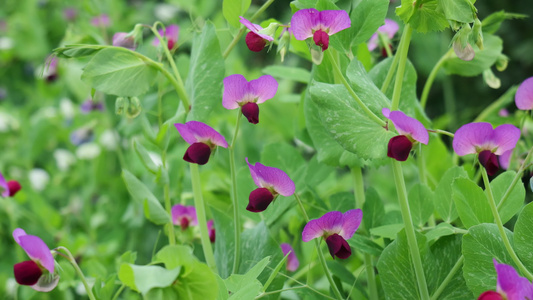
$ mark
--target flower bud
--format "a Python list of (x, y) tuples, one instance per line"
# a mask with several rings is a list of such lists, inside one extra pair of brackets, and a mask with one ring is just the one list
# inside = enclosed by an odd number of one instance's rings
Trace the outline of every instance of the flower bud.
[(507, 68), (509, 60), (509, 59), (510, 58), (503, 54), (500, 54), (497, 59), (495, 65), (497, 70), (501, 72), (502, 72)]
[(285, 28), (279, 40), (277, 53), (278, 52), (280, 54), (282, 63), (284, 61), (284, 57), (288, 50), (290, 43), (290, 31)]
[(476, 44), (480, 50), (483, 50), (484, 49), (483, 44), (483, 40), (482, 25), (481, 21), (477, 18), (476, 18), (474, 23), (473, 30), (473, 37), (475, 41)]
[(259, 34), (262, 34), (267, 35), (273, 37), (275, 36), (276, 31), (278, 28), (280, 24), (275, 22), (270, 24), (269, 25), (269, 26), (265, 28), (258, 31)]
[(126, 116), (130, 118), (136, 118), (141, 113), (142, 109), (142, 107), (140, 101), (137, 97), (129, 97), (131, 98), (126, 98), (128, 99), (127, 102), (129, 102), (126, 109)]
[(127, 104), (128, 104), (125, 98), (123, 97), (117, 97), (115, 104), (115, 113), (118, 115), (122, 115), (127, 108)]
[(452, 40), (453, 42), (453, 47), (454, 51), (458, 58), (465, 61), (470, 61), (475, 57), (475, 53), (473, 48), (469, 43), (469, 39), (472, 33), (472, 31), (469, 25), (465, 24), (456, 34)]
[(499, 78), (495, 76), (495, 75), (490, 68), (483, 71), (483, 78), (486, 84), (490, 87), (494, 89), (496, 89), (500, 88), (501, 84), (501, 82)]

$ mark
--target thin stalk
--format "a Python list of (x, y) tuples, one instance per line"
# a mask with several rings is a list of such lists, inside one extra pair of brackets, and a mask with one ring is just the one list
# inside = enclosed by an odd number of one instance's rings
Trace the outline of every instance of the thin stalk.
[(420, 182), (425, 185), (427, 185), (426, 169), (424, 155), (422, 145), (422, 143), (419, 143), (418, 151), (417, 164), (418, 169), (419, 173)]
[(461, 255), (449, 273), (438, 288), (433, 295), (432, 294), (431, 300), (437, 300), (441, 294), (450, 282), (454, 276), (460, 269), (462, 266), (464, 260), (464, 256), (462, 255)]
[(234, 224), (234, 236), (235, 242), (234, 261), (232, 274), (236, 274), (238, 272), (240, 260), (241, 245), (240, 240), (241, 226), (239, 209), (237, 193), (237, 188), (236, 173), (234, 153), (234, 148), (239, 129), (240, 122), (242, 114), (242, 111), (239, 109), (235, 130), (231, 144), (229, 147), (230, 168), (232, 184), (232, 200), (233, 204)]
[[(228, 46), (224, 52), (223, 54), (223, 58), (225, 59), (233, 49), (236, 45), (244, 33), (245, 29), (242, 25), (241, 28), (239, 32)], [(249, 20), (252, 22), (270, 6), (275, 0), (269, 0), (263, 4), (252, 16)]]
[(409, 248), (420, 294), (421, 300), (429, 300), (429, 295), (427, 285), (417, 241), (410, 211), (402, 168), (401, 163), (393, 159), (392, 163), (394, 178), (403, 220)]
[(428, 130), (429, 132), (433, 132), (439, 134), (441, 134), (449, 136), (453, 138), (454, 136), (454, 134), (450, 132), (444, 130), (436, 129), (434, 130)]
[(528, 160), (529, 160), (533, 152), (533, 147), (532, 147), (525, 158), (523, 163), (520, 167), (515, 176), (512, 182), (506, 191), (499, 203), (497, 207), (498, 211), (501, 208), (510, 195), (513, 189), (522, 176), (522, 174), (526, 168)]
[(385, 50), (388, 58), (393, 56), (392, 51), (390, 45), (386, 39), (386, 38), (385, 34), (378, 31), (378, 37), (380, 42), (382, 46)]
[[(319, 259), (321, 263), (323, 270), (330, 285), (336, 297), (340, 300), (344, 299), (337, 287), (328, 268), (326, 263), (325, 258), (321, 249), (319, 240), (318, 239), (314, 239), (316, 249), (318, 253)], [(297, 193), (294, 194), (294, 195), (299, 205), (303, 215), (306, 222), (307, 223), (309, 223), (309, 218), (306, 212), (302, 202)]]
[(60, 249), (64, 251), (67, 255), (68, 260), (72, 265), (75, 269), (79, 276), (86, 290), (88, 296), (90, 300), (96, 300), (91, 288), (90, 288), (84, 275), (80, 268), (75, 259), (71, 253), (68, 249), (62, 246), (56, 248), (56, 251)]
[(508, 252), (513, 260), (520, 270), (530, 281), (533, 280), (533, 276), (527, 269), (520, 260), (513, 249), (507, 236), (504, 229), (503, 224), (499, 215), (498, 210), (496, 206), (490, 183), (488, 176), (484, 167), (481, 167), (482, 171), (482, 175), (485, 187), (485, 190), (492, 212), (494, 218), (505, 247)]
[(422, 109), (425, 109), (430, 89), (439, 71), (443, 64), (449, 57), (453, 51), (453, 48), (450, 48), (438, 61), (433, 68), (428, 77), (425, 83), (421, 97), (420, 101)]
[(216, 274), (217, 271), (216, 264), (207, 228), (207, 223), (205, 210), (205, 206), (202, 195), (200, 177), (198, 165), (190, 162), (190, 171), (194, 196), (195, 207), (196, 209), (198, 222), (200, 229), (202, 247), (207, 264)]
[[(399, 57), (398, 52), (396, 52), (388, 72), (384, 81), (381, 88), (381, 92), (385, 94), (390, 85), (391, 82), (394, 75), (399, 61)], [(401, 47), (402, 43), (402, 41), (400, 41), (399, 47)]]
[[(164, 194), (165, 208), (170, 217), (171, 215), (171, 202), (169, 194), (169, 183), (165, 183), (164, 188)], [(168, 225), (168, 233), (169, 243), (170, 245), (174, 245), (176, 244), (176, 240), (175, 235), (174, 226), (172, 218), (170, 218), (170, 221)]]
[(305, 286), (310, 290), (320, 295), (325, 298), (332, 299), (336, 299), (334, 298), (324, 294), (313, 288), (307, 284), (305, 284), (295, 279), (295, 278), (282, 273), (278, 273), (278, 275), (285, 277), (290, 280), (292, 281), (287, 284), (291, 284), (293, 282), (300, 284), (301, 286)]
[(118, 298), (122, 292), (125, 288), (126, 287), (125, 284), (122, 284), (120, 288), (117, 291), (113, 297), (112, 300), (114, 300), (118, 299)]
[(399, 56), (398, 69), (396, 75), (394, 86), (394, 90), (392, 98), (391, 111), (398, 110), (401, 93), (400, 92), (402, 88), (403, 81), (407, 60), (407, 56), (413, 29), (408, 23), (404, 28), (404, 31), (401, 38), (401, 48), (399, 48), (396, 55)]
[(335, 58), (331, 51), (327, 51), (327, 55), (328, 54), (335, 73), (336, 73), (337, 77), (345, 87), (349, 93), (356, 102), (367, 116), (381, 126), (385, 126), (387, 124), (371, 111), (363, 102), (357, 95), (348, 82), (345, 78)]

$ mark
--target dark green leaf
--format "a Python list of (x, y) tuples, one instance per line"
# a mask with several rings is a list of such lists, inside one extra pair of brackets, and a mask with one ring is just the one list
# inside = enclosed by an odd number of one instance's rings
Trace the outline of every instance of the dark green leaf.
[(438, 0), (432, 0), (421, 2), (413, 0), (402, 0), (401, 6), (396, 8), (396, 13), (406, 24), (410, 24), (412, 28), (418, 32), (423, 33), (434, 31), (441, 31), (448, 27), (448, 22), (444, 14), (438, 5)]
[(533, 207), (533, 203), (526, 205), (520, 214), (514, 228), (514, 244), (517, 254), (528, 270), (533, 270)]
[[(515, 186), (511, 191), (503, 206), (498, 209), (501, 219), (504, 224), (508, 222), (511, 218), (519, 212), (522, 207), (523, 207), (526, 193), (525, 188), (520, 179)], [(494, 179), (490, 183), (495, 201), (498, 206), (505, 193), (516, 175), (516, 172), (512, 171), (506, 171)]]
[(463, 23), (470, 23), (474, 22), (475, 13), (475, 9), (469, 0), (440, 0), (439, 5), (446, 17), (446, 19), (455, 21)]
[(455, 220), (458, 216), (452, 196), (452, 183), (456, 178), (467, 177), (466, 171), (461, 167), (456, 166), (449, 169), (443, 176), (436, 188), (434, 193), (435, 197), (434, 201), (436, 210), (440, 216), (445, 222), (449, 223)]
[(354, 251), (358, 251), (376, 256), (379, 256), (383, 250), (383, 248), (377, 244), (375, 243), (369, 238), (365, 236), (359, 234), (355, 234), (352, 238), (348, 240), (349, 245), (351, 246)]
[(494, 219), (486, 196), (482, 189), (470, 179), (466, 178), (457, 178), (453, 181), (452, 194), (452, 198), (458, 213), (465, 227), (468, 228), (483, 223), (491, 223)]
[(433, 213), (434, 209), (433, 198), (433, 192), (428, 187), (420, 183), (413, 186), (409, 191), (408, 195), (409, 205), (414, 225), (419, 227), (423, 227)]

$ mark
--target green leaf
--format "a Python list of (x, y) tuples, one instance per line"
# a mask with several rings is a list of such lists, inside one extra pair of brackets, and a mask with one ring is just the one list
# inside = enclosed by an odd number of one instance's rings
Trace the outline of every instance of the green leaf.
[(445, 222), (450, 223), (455, 220), (458, 216), (452, 196), (452, 183), (456, 178), (467, 177), (467, 174), (463, 167), (454, 166), (456, 167), (451, 168), (444, 174), (436, 188), (434, 192), (435, 197), (434, 200), (435, 208), (441, 217)]
[(359, 234), (355, 234), (352, 238), (348, 240), (348, 243), (354, 250), (359, 251), (376, 256), (378, 256), (382, 254), (383, 248), (379, 245), (374, 242), (369, 238), (365, 236)]
[(260, 261), (247, 272), (243, 275), (239, 274), (233, 274), (224, 280), (225, 285), (230, 292), (235, 293), (246, 286), (254, 282), (263, 271), (270, 261), (270, 257), (268, 256)]
[(446, 19), (455, 21), (463, 23), (470, 23), (474, 22), (475, 13), (475, 9), (469, 0), (440, 0), (439, 5), (446, 17)]
[(169, 223), (171, 220), (169, 214), (165, 210), (157, 199), (145, 185), (132, 174), (128, 171), (124, 169), (122, 173), (122, 176), (126, 184), (126, 186), (130, 194), (137, 203), (142, 204), (145, 209), (145, 214), (148, 219), (154, 223), (158, 225)]
[(396, 237), (397, 233), (401, 231), (405, 225), (401, 224), (388, 224), (390, 225), (385, 225), (373, 228), (370, 229), (370, 233), (373, 235), (381, 237), (393, 239)]
[(458, 178), (453, 181), (452, 194), (452, 198), (458, 213), (465, 227), (468, 228), (483, 223), (491, 223), (494, 219), (486, 196), (482, 189), (478, 185), (468, 178)]
[(244, 16), (251, 4), (251, 0), (223, 0), (222, 8), (224, 17), (228, 22), (231, 25), (236, 28), (238, 28), (242, 25), (239, 21), (239, 16)]
[(260, 294), (263, 288), (262, 284), (257, 280), (253, 280), (253, 281), (245, 286), (235, 293), (231, 295), (228, 299), (231, 300), (249, 299), (253, 299)]
[(434, 209), (433, 198), (433, 192), (425, 185), (418, 183), (412, 187), (409, 191), (408, 196), (409, 205), (414, 225), (419, 227), (423, 227), (433, 213)]
[(432, 229), (428, 231), (425, 235), (428, 241), (432, 241), (433, 240), (444, 236), (448, 236), (456, 233), (453, 227), (453, 226), (448, 223), (440, 223)]
[(142, 266), (130, 264), (122, 264), (119, 273), (119, 278), (124, 284), (130, 288), (143, 294), (147, 294), (150, 289), (158, 287), (167, 287), (173, 284), (181, 270), (179, 267), (171, 270), (168, 270), (159, 266)]
[(150, 64), (155, 63), (148, 58), (144, 58), (124, 48), (116, 47), (114, 48), (107, 48), (102, 50), (95, 54), (86, 66), (82, 74), (81, 79), (95, 89), (102, 92), (118, 96), (138, 96), (144, 93), (149, 89), (159, 71)]
[(147, 170), (153, 174), (157, 174), (159, 168), (157, 167), (149, 155), (147, 149), (135, 140), (134, 141), (133, 143), (135, 151), (137, 154), (141, 162), (145, 167)]
[[(239, 270), (239, 274), (243, 274), (254, 267), (257, 263), (261, 261), (267, 256), (271, 256), (271, 261), (278, 261), (283, 257), (281, 248), (277, 242), (273, 240), (264, 222), (261, 222), (251, 229), (248, 229), (243, 232), (241, 236), (242, 245), (241, 254), (241, 261)], [(267, 272), (263, 272), (262, 276), (260, 277), (260, 281), (262, 281), (261, 277), (269, 277)]]
[(385, 214), (385, 210), (384, 205), (379, 195), (376, 190), (372, 187), (368, 187), (365, 193), (365, 202), (362, 209), (364, 213), (364, 217), (363, 220), (365, 227), (367, 230), (383, 225), (383, 221)]
[(224, 280), (217, 274), (215, 274), (219, 289), (218, 290), (218, 295), (216, 299), (217, 300), (227, 300), (229, 296), (229, 293), (225, 285)]
[(441, 31), (448, 27), (448, 22), (445, 15), (440, 8), (437, 0), (422, 1), (408, 0), (402, 0), (401, 6), (396, 8), (396, 13), (406, 24), (410, 24), (412, 28), (418, 32), (423, 33), (434, 31)]
[(214, 247), (214, 252), (215, 260), (219, 274), (223, 278), (227, 278), (232, 272), (234, 258), (235, 244), (233, 228), (233, 219), (215, 209), (211, 209), (214, 221), (216, 236)]
[(520, 214), (514, 228), (514, 244), (517, 254), (528, 270), (533, 270), (533, 207), (533, 203), (529, 203), (531, 204), (526, 205)]
[(149, 300), (160, 300), (173, 299), (177, 299), (178, 296), (177, 293), (173, 287), (167, 287), (165, 288), (154, 288), (144, 295), (144, 299)]
[(105, 48), (100, 45), (72, 44), (74, 45), (66, 45), (66, 46), (54, 49), (54, 53), (61, 58), (80, 58), (90, 56)]
[(187, 120), (194, 120), (204, 122), (210, 121), (209, 116), (213, 114), (215, 115), (224, 113), (225, 109), (221, 106), (222, 100), (222, 84), (225, 73), (225, 67), (214, 25), (210, 22), (206, 22), (201, 34), (195, 35), (192, 44), (190, 63), (188, 76), (185, 85), (186, 91), (191, 101), (191, 110)]
[(167, 245), (158, 252), (155, 256), (154, 261), (163, 263), (167, 269), (173, 269), (179, 267), (184, 267), (186, 273), (190, 269), (197, 260), (193, 253), (192, 249), (190, 247), (181, 245)]
[(508, 13), (503, 10), (492, 13), (482, 20), (482, 31), (485, 33), (492, 34), (496, 32), (500, 27), (502, 22), (507, 19), (521, 19), (529, 17), (524, 14)]
[(443, 65), (448, 74), (454, 74), (464, 76), (476, 76), (480, 74), (485, 70), (490, 68), (496, 61), (502, 52), (502, 39), (496, 36), (488, 34), (483, 34), (484, 42), (483, 40), (484, 49), (480, 51), (477, 46), (473, 45), (475, 52), (475, 57), (470, 61), (464, 61), (456, 57), (446, 59)]
[(218, 292), (218, 286), (216, 276), (206, 264), (195, 261), (190, 272), (180, 276), (175, 284), (175, 288), (177, 292), (178, 296), (176, 299), (201, 300), (210, 299), (216, 299)]
[(303, 83), (308, 83), (311, 76), (310, 72), (306, 69), (297, 67), (290, 67), (279, 65), (266, 66), (268, 67), (263, 68), (262, 72), (269, 75), (282, 79), (290, 80)]
[[(518, 213), (523, 206), (525, 198), (526, 192), (524, 185), (523, 185), (520, 180), (518, 182), (511, 191), (503, 206), (498, 209), (501, 219), (504, 224), (508, 222), (512, 217)], [(498, 206), (505, 193), (516, 175), (516, 172), (512, 171), (506, 171), (494, 179), (490, 183), (495, 201)]]
[[(465, 258), (463, 270), (463, 275), (466, 281), (468, 288), (472, 291), (474, 295), (479, 295), (483, 292), (489, 290), (494, 290), (496, 286), (496, 273), (493, 262), (495, 258), (498, 262), (508, 264), (515, 267), (513, 262), (504, 246), (503, 242), (496, 224), (480, 224), (470, 228), (469, 233), (463, 236), (463, 240), (462, 251)], [(504, 229), (512, 245), (513, 237), (513, 233), (506, 229)]]

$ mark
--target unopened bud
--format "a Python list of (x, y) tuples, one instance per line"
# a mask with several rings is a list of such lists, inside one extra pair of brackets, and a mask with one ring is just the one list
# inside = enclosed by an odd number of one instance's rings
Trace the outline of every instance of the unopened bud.
[(491, 69), (489, 68), (483, 71), (483, 78), (485, 82), (486, 82), (488, 86), (494, 89), (496, 89), (500, 88), (501, 84), (501, 82), (499, 78), (495, 76)]
[(453, 20), (448, 20), (450, 26), (453, 31), (458, 31), (461, 27), (463, 24), (463, 23)]
[(116, 99), (115, 106), (115, 113), (118, 115), (122, 115), (127, 108), (127, 104), (128, 104), (125, 98), (123, 97), (119, 97)]
[(262, 34), (270, 36), (274, 38), (276, 31), (280, 25), (280, 24), (275, 22), (270, 24), (269, 25), (269, 26), (265, 28), (258, 31), (259, 34)]
[(290, 43), (290, 34), (288, 30), (286, 29), (284, 29), (282, 34), (279, 40), (277, 52), (280, 54), (282, 63), (284, 61), (284, 57), (288, 50)]
[(132, 98), (127, 98), (129, 99), (129, 103), (127, 108), (126, 111), (126, 116), (130, 118), (136, 118), (141, 113), (142, 109), (142, 107), (140, 101), (137, 97), (130, 97)]
[(472, 32), (473, 32), (473, 37), (475, 41), (476, 44), (480, 50), (484, 50), (483, 41), (482, 24), (480, 20), (477, 18), (476, 17), (474, 24)]
[(503, 54), (500, 54), (497, 59), (495, 65), (497, 70), (501, 72), (502, 72), (507, 68), (509, 60), (509, 59), (510, 58)]
[(475, 56), (475, 51), (469, 43), (469, 39), (472, 31), (469, 25), (465, 24), (456, 34), (452, 40), (453, 44), (453, 48), (455, 53), (460, 60), (468, 61), (472, 60)]

